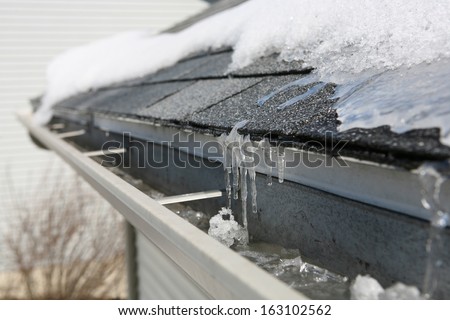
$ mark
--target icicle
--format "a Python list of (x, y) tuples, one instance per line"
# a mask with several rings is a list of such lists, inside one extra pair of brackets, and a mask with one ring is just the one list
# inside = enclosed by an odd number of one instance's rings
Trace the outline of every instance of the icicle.
[(252, 208), (253, 212), (257, 212), (256, 187), (256, 175), (254, 158), (244, 152), (244, 148), (251, 148), (245, 151), (255, 151), (249, 136), (243, 137), (236, 131), (245, 125), (249, 121), (241, 121), (234, 127), (228, 135), (222, 135), (218, 139), (222, 146), (223, 152), (223, 160), (225, 172), (225, 178), (228, 210), (231, 206), (231, 198), (238, 200), (240, 191), (242, 210), (242, 218), (244, 237), (244, 242), (248, 241), (247, 200), (248, 196), (247, 183), (247, 175), (250, 175), (251, 182)]
[(266, 182), (268, 186), (271, 186), (272, 184), (273, 167), (272, 152), (270, 143), (268, 139), (265, 138), (259, 142), (259, 148), (263, 150), (263, 160), (264, 164), (267, 169), (267, 173)]
[(242, 219), (244, 228), (247, 229), (248, 222), (247, 221), (247, 170), (244, 166), (240, 168), (241, 171), (241, 175), (240, 173), (241, 179), (241, 189), (240, 187), (241, 192), (242, 212)]
[(257, 213), (257, 198), (256, 179), (256, 172), (254, 168), (250, 169), (248, 169), (249, 177), (250, 177), (251, 187), (252, 207), (252, 211), (253, 213)]
[(269, 167), (269, 172), (267, 178), (267, 184), (270, 186), (272, 186), (273, 182), (273, 171), (274, 167), (276, 164), (274, 160), (274, 153), (276, 152), (269, 144), (269, 162), (270, 160)]
[(269, 171), (267, 175), (267, 184), (268, 186), (272, 186), (273, 182), (272, 175), (273, 177), (273, 169), (270, 165), (269, 170)]
[(233, 172), (233, 199), (236, 200), (238, 199), (239, 183), (239, 160), (237, 156), (235, 155), (233, 155), (232, 174)]
[(279, 147), (278, 161), (277, 166), (278, 164), (278, 179), (279, 183), (283, 183), (284, 181), (285, 162), (285, 154), (284, 149), (281, 148), (283, 147)]
[(426, 298), (432, 298), (434, 292), (439, 282), (439, 278), (442, 265), (441, 257), (444, 249), (442, 235), (444, 230), (449, 223), (449, 214), (447, 210), (441, 206), (440, 195), (441, 187), (446, 179), (437, 169), (438, 166), (445, 170), (449, 170), (449, 162), (437, 164), (424, 164), (419, 169), (419, 176), (422, 187), (422, 204), (432, 215), (429, 236), (426, 247), (427, 253), (427, 259), (423, 287), (423, 293)]
[(222, 134), (218, 139), (218, 141), (221, 145), (222, 149), (222, 155), (224, 171), (225, 182), (226, 186), (227, 202), (227, 209), (231, 209), (231, 182), (230, 178), (232, 161), (231, 162), (231, 157), (230, 153), (228, 149), (227, 139), (227, 135), (226, 134)]
[(232, 191), (230, 178), (231, 172), (231, 168), (226, 168), (225, 171), (226, 190), (227, 198), (227, 208), (230, 209), (231, 207), (231, 191)]
[[(240, 142), (242, 138), (237, 131), (239, 129), (246, 125), (248, 122), (247, 120), (243, 120), (236, 124), (228, 135), (223, 134), (219, 137), (219, 141), (222, 145), (224, 162), (224, 169), (232, 171), (233, 182), (232, 183), (232, 191), (233, 197), (236, 201), (238, 199), (239, 181), (239, 175), (240, 153)], [(227, 194), (231, 195), (231, 188), (229, 194), (227, 189)], [(228, 188), (228, 183), (226, 180), (226, 182)], [(228, 203), (231, 203), (230, 199)]]
[(244, 126), (248, 123), (247, 119), (239, 122), (235, 125), (226, 139), (227, 148), (231, 149), (231, 159), (232, 163), (233, 183), (233, 197), (236, 201), (238, 199), (239, 183), (239, 167), (241, 160), (241, 154), (240, 150), (242, 143), (242, 136), (236, 131)]
[[(249, 134), (243, 138), (243, 143), (241, 148), (242, 154), (242, 166), (246, 168), (251, 182), (250, 186), (252, 203), (252, 212), (255, 213), (257, 212), (257, 201), (256, 197), (257, 193), (256, 188), (256, 167), (255, 158), (254, 154), (256, 153), (257, 149), (251, 140)], [(257, 145), (259, 146), (265, 142), (261, 142)], [(250, 151), (251, 156), (247, 155)]]

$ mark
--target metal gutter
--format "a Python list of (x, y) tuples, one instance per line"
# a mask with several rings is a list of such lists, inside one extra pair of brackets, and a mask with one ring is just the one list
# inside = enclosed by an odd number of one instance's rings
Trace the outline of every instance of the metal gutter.
[(136, 239), (136, 233), (133, 226), (127, 221), (125, 221), (126, 248), (126, 257), (127, 279), (127, 285), (128, 299), (135, 300), (139, 299), (138, 284), (137, 269), (137, 265), (136, 258), (137, 260)]
[(108, 201), (139, 231), (171, 259), (177, 265), (200, 287), (210, 296), (217, 299), (306, 299), (304, 295), (300, 294), (234, 252), (219, 243), (169, 210), (118, 177), (45, 128), (34, 124), (30, 112), (24, 112), (17, 114), (20, 120), (34, 137), (56, 153), (72, 167)]
[(207, 191), (194, 193), (182, 194), (183, 195), (170, 196), (155, 200), (158, 202), (158, 203), (164, 205), (176, 203), (186, 202), (205, 199), (222, 197), (223, 196), (223, 192), (219, 190), (213, 190), (211, 191)]
[[(332, 163), (332, 165), (314, 168), (308, 167), (303, 163), (291, 168), (287, 167), (284, 172), (284, 179), (350, 199), (425, 220), (430, 220), (430, 214), (422, 205), (421, 183), (417, 172), (356, 159), (342, 157), (349, 167), (340, 167), (336, 159), (323, 154), (313, 153), (292, 148), (285, 148), (286, 158), (292, 158), (295, 152), (303, 157), (308, 157), (310, 162), (317, 161)], [(189, 148), (185, 142), (179, 150), (200, 157), (207, 157), (203, 153), (204, 145), (213, 141), (217, 142), (217, 138), (212, 136), (160, 125), (133, 119), (115, 117), (102, 114), (93, 114), (93, 126), (102, 130), (121, 134), (128, 131), (135, 138), (158, 143), (171, 141), (174, 136), (178, 134), (179, 141), (191, 141), (190, 135), (195, 134), (195, 142), (199, 142), (200, 146)], [(263, 164), (255, 168), (258, 173), (267, 174), (269, 170)], [(441, 191), (443, 195), (450, 195), (450, 185), (446, 184)], [(450, 196), (443, 196), (444, 206), (450, 206)], [(273, 169), (273, 176), (277, 177), (277, 172)], [(177, 144), (170, 144), (176, 148)]]

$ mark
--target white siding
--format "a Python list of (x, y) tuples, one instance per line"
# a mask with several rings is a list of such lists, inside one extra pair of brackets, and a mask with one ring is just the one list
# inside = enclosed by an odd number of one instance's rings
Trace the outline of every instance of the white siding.
[[(0, 223), (4, 225), (0, 229), (0, 267), (2, 263), (2, 238), (6, 223), (14, 217), (14, 213), (7, 205), (9, 184), (14, 184), (19, 193), (34, 189), (36, 185), (43, 189), (41, 176), (52, 167), (66, 167), (50, 152), (38, 149), (29, 139), (27, 133), (15, 118), (14, 111), (29, 106), (28, 99), (41, 94), (45, 88), (45, 68), (51, 58), (69, 48), (119, 32), (135, 29), (147, 28), (156, 32), (166, 28), (206, 8), (207, 4), (200, 0), (79, 0), (0, 0), (0, 178)], [(45, 183), (49, 186), (53, 185), (50, 178)], [(70, 169), (65, 169), (66, 175)]]
[(155, 300), (168, 299), (209, 299), (208, 295), (196, 285), (194, 281), (182, 270), (163, 252), (154, 244), (141, 233), (137, 232), (136, 242), (137, 256), (136, 258), (137, 262), (138, 294), (139, 299), (148, 300), (157, 299)]

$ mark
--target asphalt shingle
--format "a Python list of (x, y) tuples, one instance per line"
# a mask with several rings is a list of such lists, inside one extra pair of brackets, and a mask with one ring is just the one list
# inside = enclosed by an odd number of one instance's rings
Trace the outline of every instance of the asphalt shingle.
[(250, 78), (244, 79), (221, 79), (201, 80), (192, 85), (148, 108), (146, 106), (135, 113), (140, 117), (168, 120), (182, 121), (195, 112), (204, 110), (211, 106), (216, 104), (223, 100), (244, 90), (260, 81), (260, 79)]
[(84, 93), (60, 102), (55, 108), (77, 109), (87, 112), (109, 113), (127, 117), (162, 121), (164, 125), (180, 126), (203, 132), (207, 131), (216, 134), (230, 131), (235, 124), (242, 120), (249, 120), (248, 124), (241, 129), (241, 133), (250, 134), (254, 140), (270, 134), (276, 142), (287, 142), (299, 147), (309, 148), (314, 141), (324, 142), (328, 131), (337, 139), (349, 141), (341, 154), (373, 161), (399, 165), (409, 168), (415, 167), (425, 160), (442, 160), (450, 157), (450, 148), (440, 143), (438, 128), (415, 130), (401, 134), (395, 133), (387, 126), (370, 129), (355, 128), (344, 132), (339, 131), (338, 115), (333, 106), (335, 101), (332, 97), (335, 88), (334, 84), (323, 84), (318, 91), (282, 110), (276, 109), (282, 104), (305, 93), (318, 84), (313, 82), (295, 86), (274, 95), (260, 108), (257, 103), (259, 99), (294, 81), (305, 78), (311, 70), (303, 67), (301, 63), (292, 63), (280, 62), (275, 55), (261, 59), (246, 68), (226, 75), (232, 52), (227, 50), (216, 52), (200, 53), (158, 73), (118, 84), (96, 91)]
[(256, 85), (238, 95), (229, 98), (202, 112), (194, 113), (188, 120), (193, 126), (208, 127), (213, 127), (227, 130), (232, 127), (238, 122), (244, 120), (250, 120), (243, 130), (250, 132), (262, 134), (269, 133), (288, 136), (297, 136), (307, 132), (323, 132), (327, 130), (337, 131), (337, 114), (331, 106), (333, 101), (329, 98), (333, 92), (333, 85), (327, 85), (315, 95), (308, 98), (282, 110), (277, 110), (278, 106), (292, 98), (305, 93), (315, 83), (305, 86), (295, 86), (290, 89), (275, 95), (262, 106), (258, 106), (257, 101), (277, 89), (302, 77), (302, 75), (290, 75), (292, 76), (268, 77)]

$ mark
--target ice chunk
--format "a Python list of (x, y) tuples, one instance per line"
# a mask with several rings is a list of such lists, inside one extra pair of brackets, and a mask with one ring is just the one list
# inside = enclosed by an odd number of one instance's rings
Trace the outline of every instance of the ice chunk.
[(409, 67), (401, 67), (395, 70), (384, 71), (374, 75), (367, 74), (359, 75), (358, 79), (338, 86), (335, 97), (340, 98), (335, 106), (341, 123), (338, 129), (344, 131), (355, 127), (372, 128), (384, 125), (389, 125), (393, 131), (401, 133), (414, 129), (437, 127), (441, 128), (441, 142), (450, 146), (450, 111), (447, 104), (450, 99), (450, 83), (448, 79), (450, 75), (450, 59), (443, 59), (430, 64), (425, 63)]
[(185, 207), (181, 209), (176, 211), (175, 213), (181, 217), (197, 227), (202, 230), (206, 230), (208, 227), (208, 217), (205, 213), (198, 211), (193, 210), (188, 207)]
[(445, 197), (441, 197), (441, 190), (444, 183), (449, 180), (450, 166), (450, 162), (445, 161), (438, 163), (425, 163), (417, 169), (422, 187), (422, 204), (429, 212), (431, 216), (429, 235), (426, 245), (427, 256), (425, 273), (423, 285), (423, 295), (427, 298), (433, 298), (433, 295), (440, 282), (440, 277), (443, 277), (442, 272), (445, 266), (442, 261), (442, 257), (448, 249), (444, 244), (444, 229), (448, 226), (450, 217), (449, 213), (444, 204)]
[(261, 243), (250, 243), (247, 247), (236, 246), (235, 248), (241, 255), (249, 259), (268, 272), (287, 284), (292, 288), (300, 291), (312, 299), (325, 299), (348, 298), (348, 279), (325, 269), (310, 264), (302, 260), (298, 249), (286, 249), (273, 244)]
[(388, 288), (383, 292), (379, 294), (379, 299), (392, 300), (415, 300), (420, 299), (422, 298), (420, 292), (418, 288), (413, 286), (408, 286), (402, 283), (397, 283), (392, 286)]
[(379, 284), (377, 280), (367, 275), (361, 276), (363, 275), (358, 275), (354, 281), (350, 288), (351, 299), (356, 300), (378, 300), (380, 294), (384, 292), (383, 287)]
[(290, 271), (290, 272), (299, 273), (303, 271), (304, 265), (304, 264), (300, 256), (298, 256), (298, 257), (290, 259), (281, 259), (281, 261), (277, 267), (278, 269), (278, 275)]
[(378, 282), (377, 280), (373, 278), (368, 275), (358, 275), (354, 281), (350, 288), (351, 299), (356, 300), (374, 300), (383, 299), (390, 300), (405, 299), (409, 300), (414, 299), (421, 299), (422, 297), (420, 292), (418, 288), (413, 286), (409, 286), (399, 282), (390, 287), (385, 290), (383, 288)]
[(248, 242), (248, 238), (247, 231), (238, 224), (234, 219), (231, 209), (226, 208), (222, 208), (217, 215), (213, 216), (210, 220), (210, 227), (208, 231), (209, 235), (220, 242), (229, 247), (235, 244), (240, 244), (244, 245)]

